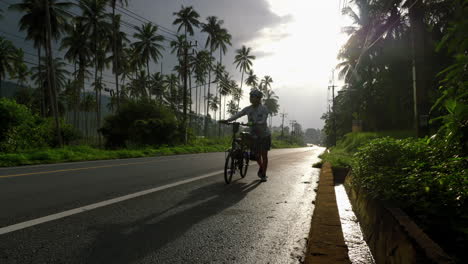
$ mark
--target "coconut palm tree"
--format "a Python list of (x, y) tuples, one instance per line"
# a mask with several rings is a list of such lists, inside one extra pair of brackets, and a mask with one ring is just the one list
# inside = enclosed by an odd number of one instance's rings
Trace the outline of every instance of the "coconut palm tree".
[(263, 103), (267, 108), (269, 110), (270, 118), (270, 126), (271, 128), (272, 121), (272, 117), (277, 114), (279, 110), (278, 97), (274, 92), (273, 90), (268, 90), (268, 88), (265, 92), (265, 97), (264, 95)]
[[(74, 85), (70, 87), (78, 89), (80, 90), (74, 92), (79, 95), (81, 90), (84, 94), (85, 88), (85, 80), (89, 73), (87, 70), (92, 53), (92, 51), (88, 42), (88, 37), (84, 31), (83, 25), (80, 22), (76, 21), (67, 31), (68, 34), (62, 39), (60, 50), (66, 49), (65, 58), (73, 63), (79, 66), (77, 70), (74, 74), (77, 81), (79, 85)], [(76, 96), (78, 97), (73, 97), (78, 100), (74, 104), (74, 111), (76, 114), (79, 110), (80, 104), (80, 96)], [(79, 122), (78, 120), (75, 122)]]
[[(31, 73), (26, 64), (25, 64), (21, 61), (16, 60), (16, 66), (12, 78), (17, 80), (17, 86), (16, 84), (17, 89), (24, 88), (26, 88), (25, 85), (29, 76), (31, 75)], [(18, 54), (18, 59), (22, 57), (22, 54)]]
[(169, 104), (172, 109), (177, 112), (179, 107), (179, 91), (178, 93), (179, 85), (179, 78), (174, 74), (169, 74), (171, 75), (166, 75), (164, 79), (166, 94), (165, 96), (166, 100)]
[(271, 83), (273, 83), (273, 79), (269, 76), (263, 76), (265, 77), (261, 80), (260, 89), (261, 91), (265, 93), (271, 88)]
[(222, 58), (223, 54), (226, 54), (227, 50), (227, 45), (231, 46), (232, 45), (231, 42), (232, 37), (227, 30), (228, 29), (222, 28), (218, 28), (218, 31), (216, 35), (216, 40), (215, 46), (217, 50), (218, 48), (220, 52), (219, 63), (222, 64)]
[[(99, 63), (100, 52), (103, 48), (102, 46), (104, 43), (100, 37), (108, 35), (108, 32), (112, 32), (111, 24), (109, 23), (110, 17), (106, 12), (107, 0), (80, 0), (79, 7), (82, 11), (82, 16), (77, 17), (77, 21), (83, 25), (84, 32), (91, 37), (90, 46), (93, 53), (94, 69), (95, 67), (94, 78), (96, 102), (96, 107), (97, 125), (99, 129), (101, 125), (101, 116), (100, 103), (99, 96), (101, 91), (97, 89), (101, 86), (98, 79)], [(98, 137), (99, 145), (101, 142), (101, 137)]]
[(109, 0), (112, 8), (112, 22), (113, 34), (112, 38), (113, 52), (112, 61), (113, 59), (113, 71), (115, 75), (116, 90), (117, 94), (116, 101), (117, 109), (119, 109), (120, 102), (119, 81), (120, 68), (119, 63), (121, 51), (118, 46), (120, 30), (120, 16), (115, 14), (115, 8), (118, 1), (122, 6), (128, 6), (128, 0)]
[(166, 39), (157, 33), (158, 27), (150, 23), (146, 23), (138, 27), (133, 27), (137, 32), (132, 36), (138, 40), (132, 44), (135, 48), (135, 52), (141, 56), (141, 59), (145, 62), (147, 70), (147, 75), (150, 75), (149, 64), (150, 60), (157, 62), (162, 56), (161, 52), (164, 48), (161, 43)]
[(39, 62), (41, 57), (40, 50), (44, 46), (46, 53), (46, 57), (48, 58), (46, 70), (47, 70), (48, 86), (49, 95), (54, 116), (56, 129), (57, 138), (60, 146), (62, 145), (62, 138), (61, 136), (58, 110), (57, 93), (54, 81), (55, 79), (53, 69), (53, 57), (51, 45), (52, 41), (59, 39), (66, 27), (67, 21), (70, 16), (65, 10), (73, 5), (69, 2), (59, 2), (55, 0), (40, 1), (34, 0), (23, 0), (21, 3), (10, 5), (10, 9), (25, 13), (21, 18), (19, 22), (20, 27), (20, 31), (27, 30), (26, 39), (34, 41), (34, 47), (38, 49), (38, 56)]
[[(223, 20), (218, 20), (217, 16), (210, 16), (206, 18), (207, 22), (206, 24), (202, 24), (202, 30), (200, 31), (207, 33), (208, 35), (205, 45), (205, 49), (209, 47), (209, 55), (211, 59), (213, 57), (213, 53), (216, 48), (218, 35), (220, 30), (221, 26), (224, 22)], [(207, 96), (211, 93), (210, 89), (211, 83), (211, 74), (212, 66), (210, 66), (208, 72), (208, 90), (206, 98), (207, 103), (206, 104), (206, 113), (209, 114), (210, 104), (210, 99), (213, 97)], [(207, 132), (208, 127), (206, 125), (209, 124), (205, 121), (205, 137), (208, 131)]]
[[(215, 78), (214, 82), (218, 83), (217, 84), (217, 88), (215, 96), (217, 99), (221, 100), (221, 96), (218, 96), (219, 93), (221, 88), (221, 83), (223, 82), (226, 71), (224, 66), (218, 63), (214, 71), (215, 73)], [(221, 106), (221, 101), (220, 102), (219, 100), (218, 105)], [(216, 111), (215, 113), (215, 118), (216, 116)], [(220, 113), (220, 118), (221, 116), (221, 111)]]
[(150, 93), (151, 91), (150, 95), (155, 95), (156, 99), (161, 103), (162, 103), (164, 91), (164, 81), (163, 76), (160, 72), (156, 72), (150, 76), (150, 88), (151, 86)]
[[(201, 89), (198, 88), (202, 86), (206, 83), (206, 75), (208, 71), (209, 57), (209, 52), (205, 50), (201, 50), (203, 51), (197, 52), (195, 58), (191, 68), (195, 75), (195, 81), (197, 85), (196, 92), (196, 114), (200, 113), (200, 109), (201, 103), (199, 99), (201, 99)], [(200, 93), (197, 92), (200, 90)]]
[[(54, 72), (55, 72), (54, 76), (54, 80), (53, 80), (56, 85), (57, 92), (59, 95), (65, 87), (69, 79), (70, 72), (66, 69), (68, 65), (60, 58), (54, 58), (52, 62), (52, 67)], [(48, 67), (45, 62), (48, 59), (44, 57), (40, 60), (44, 62), (37, 66), (32, 68), (32, 80), (37, 83), (44, 82), (47, 88), (49, 79), (47, 77), (47, 69)], [(54, 113), (53, 106), (50, 106), (50, 110), (53, 116)], [(51, 100), (50, 98), (49, 105), (53, 104), (52, 98)], [(61, 113), (56, 113), (59, 114)]]
[[(18, 57), (19, 50), (15, 48), (12, 42), (4, 39), (3, 37), (0, 37), (0, 98), (2, 95), (2, 88), (1, 90), (2, 80), (6, 79), (7, 72), (9, 75), (13, 75), (15, 71), (16, 66), (18, 62), (19, 56)], [(21, 60), (22, 62), (22, 57)]]
[[(185, 33), (185, 37), (187, 40), (187, 33), (193, 36), (194, 32), (193, 27), (198, 27), (200, 23), (198, 19), (200, 15), (194, 10), (192, 6), (186, 7), (182, 6), (180, 12), (174, 12), (173, 14), (176, 18), (173, 23), (173, 25), (179, 25), (178, 30), (179, 33), (183, 26)], [(183, 57), (182, 61), (183, 65), (183, 86), (184, 84), (183, 93), (183, 115), (184, 137), (184, 142), (187, 143), (187, 132), (186, 128), (187, 114), (187, 99), (188, 95), (187, 86), (187, 80), (189, 73), (188, 49), (191, 45), (187, 45), (183, 52)]]
[[(245, 72), (251, 70), (252, 64), (252, 60), (255, 60), (256, 56), (250, 55), (251, 50), (250, 46), (248, 49), (244, 44), (241, 49), (236, 50), (236, 54), (234, 62), (236, 64), (236, 68), (238, 68), (241, 72), (241, 82), (240, 89), (242, 90), (243, 81)], [(240, 103), (240, 99), (238, 102), (238, 107)]]
[(250, 86), (252, 89), (256, 89), (258, 84), (258, 77), (254, 74), (253, 70), (251, 70), (248, 72), (248, 76), (245, 81), (246, 85)]
[[(188, 44), (184, 35), (178, 35), (176, 40), (172, 40), (170, 43), (171, 49), (172, 47), (171, 53), (175, 53), (179, 60), (180, 63), (183, 59), (185, 49), (188, 48)], [(181, 69), (183, 67), (179, 64)]]
[(173, 23), (173, 25), (179, 25), (178, 30), (179, 33), (182, 28), (183, 27), (185, 31), (185, 37), (187, 37), (187, 33), (189, 33), (192, 37), (194, 34), (194, 27), (198, 28), (200, 23), (198, 19), (200, 17), (198, 13), (194, 10), (192, 6), (186, 7), (185, 8), (182, 4), (181, 10), (178, 12), (174, 12), (173, 15), (177, 17), (176, 18)]

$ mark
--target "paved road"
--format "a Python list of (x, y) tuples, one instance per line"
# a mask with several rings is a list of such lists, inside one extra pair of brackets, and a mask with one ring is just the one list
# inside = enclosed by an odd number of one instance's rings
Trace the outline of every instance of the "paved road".
[(238, 174), (230, 185), (225, 184), (221, 173), (224, 163), (224, 153), (218, 153), (135, 159), (73, 163), (9, 168), (0, 168), (0, 263), (222, 263), (297, 263), (302, 256), (312, 214), (318, 170), (311, 167), (323, 148), (303, 148), (297, 149), (274, 150), (270, 154), (269, 182), (260, 183), (256, 175), (257, 165), (251, 165), (247, 177), (241, 180)]

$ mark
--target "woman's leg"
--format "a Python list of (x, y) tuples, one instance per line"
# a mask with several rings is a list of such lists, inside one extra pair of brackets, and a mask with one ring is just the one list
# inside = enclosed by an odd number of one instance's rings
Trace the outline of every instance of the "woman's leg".
[(256, 160), (259, 166), (259, 169), (260, 175), (263, 175), (263, 163), (261, 157), (262, 157), (258, 151), (256, 154)]
[(268, 164), (268, 151), (263, 150), (261, 153), (262, 161), (262, 166), (263, 164), (262, 170), (264, 178), (266, 175)]

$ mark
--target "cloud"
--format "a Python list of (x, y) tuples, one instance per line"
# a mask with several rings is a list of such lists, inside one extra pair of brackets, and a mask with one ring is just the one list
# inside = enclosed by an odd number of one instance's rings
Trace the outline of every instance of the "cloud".
[(255, 58), (257, 59), (262, 58), (274, 55), (274, 53), (272, 52), (256, 51), (251, 54), (257, 57)]

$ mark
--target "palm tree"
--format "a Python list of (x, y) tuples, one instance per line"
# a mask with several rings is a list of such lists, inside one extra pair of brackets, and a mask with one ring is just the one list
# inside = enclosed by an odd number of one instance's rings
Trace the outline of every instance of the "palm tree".
[[(226, 98), (227, 96), (232, 94), (233, 88), (234, 90), (236, 85), (237, 86), (236, 82), (232, 80), (231, 75), (230, 77), (229, 73), (225, 72), (224, 76), (222, 76), (222, 77), (219, 89), (220, 105), (220, 113), (219, 118), (221, 121), (221, 115), (225, 116), (226, 106)], [(224, 95), (224, 104), (222, 104), (222, 98)], [(223, 105), (224, 107), (224, 113), (223, 110)]]
[[(108, 35), (108, 32), (111, 32), (111, 25), (109, 22), (109, 16), (106, 11), (107, 0), (80, 0), (79, 6), (82, 11), (82, 15), (76, 20), (83, 25), (83, 29), (86, 34), (92, 37), (92, 41), (90, 43), (91, 50), (93, 51), (94, 65), (95, 70), (94, 75), (95, 92), (96, 100), (96, 107), (97, 125), (99, 129), (101, 125), (101, 116), (99, 94), (98, 88), (100, 87), (98, 78), (100, 49), (102, 50), (103, 41), (100, 41), (99, 37)], [(99, 137), (99, 145), (101, 141), (101, 137)]]
[[(218, 63), (214, 71), (215, 71), (215, 81), (213, 81), (217, 83), (217, 88), (216, 92), (215, 97), (221, 100), (221, 96), (218, 96), (219, 91), (220, 93), (221, 87), (221, 83), (223, 82), (226, 71), (224, 66)], [(219, 106), (221, 106), (221, 101), (218, 102)], [(215, 118), (216, 116), (216, 111), (215, 113)], [(220, 118), (221, 116), (221, 111), (220, 113)]]
[[(31, 73), (28, 68), (26, 64), (22, 63), (22, 61), (20, 61), (16, 60), (17, 65), (16, 66), (12, 78), (17, 80), (17, 89), (20, 88), (27, 88), (23, 86), (27, 81), (28, 76), (32, 74)], [(22, 57), (18, 57), (19, 58), (23, 57), (22, 56), (22, 54), (17, 54)]]
[(215, 46), (217, 50), (218, 48), (220, 52), (219, 63), (222, 64), (222, 58), (223, 54), (226, 54), (227, 50), (227, 45), (231, 46), (232, 45), (231, 42), (232, 36), (228, 33), (227, 29), (223, 28), (219, 28), (217, 33), (216, 36), (216, 42)]
[[(255, 60), (256, 57), (252, 55), (249, 55), (251, 48), (247, 48), (247, 47), (243, 45), (241, 49), (236, 50), (237, 55), (235, 57), (234, 63), (236, 63), (236, 68), (239, 68), (241, 72), (241, 83), (240, 87), (241, 91), (242, 89), (244, 74), (246, 71), (251, 70), (252, 64), (252, 60)], [(238, 103), (238, 107), (239, 107), (240, 101), (239, 99)]]
[(161, 103), (162, 103), (164, 91), (164, 81), (163, 76), (160, 72), (156, 72), (150, 76), (150, 81), (151, 87), (150, 91), (151, 91), (150, 95), (155, 95), (156, 99)]
[(245, 81), (246, 85), (249, 85), (252, 89), (256, 89), (258, 84), (258, 77), (254, 74), (253, 70), (251, 70), (248, 72), (248, 76)]
[[(57, 84), (56, 88), (59, 95), (63, 88), (64, 89), (67, 83), (69, 78), (70, 72), (66, 69), (67, 65), (61, 58), (54, 58), (52, 61), (52, 68), (55, 73), (53, 81)], [(32, 76), (32, 80), (38, 83), (42, 81), (45, 82), (45, 86), (49, 86), (48, 85), (49, 80), (46, 75), (48, 75), (47, 70), (47, 66), (45, 62), (48, 59), (44, 57), (40, 59), (45, 63), (32, 68), (33, 73)], [(49, 100), (49, 104), (53, 104), (53, 100)], [(53, 115), (53, 108), (51, 105), (50, 109)]]
[(120, 73), (120, 65), (119, 67), (120, 53), (121, 49), (119, 49), (118, 45), (119, 39), (118, 35), (120, 34), (120, 16), (115, 14), (115, 8), (118, 1), (122, 6), (128, 6), (128, 1), (126, 0), (110, 0), (110, 2), (112, 9), (112, 13), (113, 35), (112, 39), (113, 49), (113, 69), (115, 76), (115, 78), (117, 97), (116, 101), (117, 109), (119, 109), (120, 103), (119, 80), (118, 78)]
[[(200, 15), (194, 10), (192, 6), (186, 7), (182, 6), (180, 12), (174, 12), (173, 14), (176, 18), (173, 23), (173, 25), (179, 25), (178, 32), (184, 27), (185, 33), (185, 39), (187, 39), (187, 32), (192, 36), (194, 33), (193, 27), (198, 27), (200, 23), (198, 19)], [(183, 94), (183, 115), (184, 137), (184, 142), (187, 143), (187, 131), (186, 127), (187, 115), (187, 80), (189, 72), (188, 57), (187, 51), (190, 46), (191, 45), (187, 45), (183, 52), (183, 83), (184, 87)]]
[(192, 6), (186, 7), (185, 8), (182, 4), (181, 10), (179, 12), (175, 12), (172, 14), (178, 18), (174, 19), (173, 25), (179, 25), (178, 31), (179, 33), (183, 26), (185, 30), (185, 36), (187, 39), (187, 33), (189, 33), (193, 37), (194, 33), (193, 27), (198, 27), (200, 23), (198, 19), (199, 18), (199, 14), (194, 10)]
[(147, 69), (147, 75), (150, 75), (149, 66), (149, 61), (153, 59), (156, 63), (162, 56), (161, 51), (165, 48), (160, 44), (166, 39), (162, 36), (157, 34), (158, 27), (150, 23), (146, 23), (139, 27), (134, 28), (137, 32), (132, 36), (138, 40), (138, 41), (132, 44), (135, 48), (135, 52), (141, 56), (141, 59), (145, 62)]
[(260, 89), (260, 90), (266, 94), (269, 90), (271, 87), (271, 83), (273, 83), (273, 79), (269, 76), (264, 76), (264, 79), (261, 80)]
[(263, 100), (263, 104), (266, 106), (269, 111), (270, 115), (270, 126), (271, 128), (272, 121), (272, 117), (277, 114), (279, 110), (278, 97), (274, 92), (273, 90), (266, 90), (265, 92), (265, 96)]
[(15, 71), (15, 68), (18, 62), (18, 49), (15, 48), (12, 42), (6, 40), (2, 37), (0, 37), (0, 98), (2, 95), (2, 91), (1, 87), (2, 83), (2, 80), (6, 78), (6, 74), (13, 75)]
[[(187, 47), (188, 49), (188, 44), (184, 35), (178, 35), (176, 40), (172, 40), (170, 43), (171, 49), (172, 47), (171, 53), (176, 54), (179, 59), (179, 62), (182, 61), (184, 55), (184, 51)], [(182, 66), (179, 67), (182, 68)]]
[(199, 101), (199, 97), (201, 100), (201, 91), (198, 95), (198, 87), (200, 87), (206, 83), (206, 75), (208, 71), (209, 57), (209, 52), (205, 50), (202, 50), (196, 54), (193, 65), (192, 66), (192, 72), (194, 72), (197, 86), (196, 93), (196, 114), (200, 113), (200, 109), (201, 102)]
[(26, 14), (19, 20), (20, 31), (27, 30), (26, 40), (34, 40), (34, 47), (38, 49), (38, 58), (40, 62), (40, 51), (41, 47), (44, 47), (46, 52), (46, 57), (48, 58), (47, 65), (48, 90), (55, 121), (57, 138), (60, 146), (62, 145), (62, 139), (60, 129), (60, 124), (58, 118), (58, 110), (57, 93), (54, 82), (53, 61), (53, 57), (51, 45), (52, 41), (59, 39), (66, 27), (68, 18), (70, 17), (66, 10), (68, 8), (73, 5), (69, 2), (57, 2), (57, 0), (38, 1), (36, 0), (23, 0), (22, 3), (11, 5), (9, 8)]
[[(74, 73), (75, 77), (79, 84), (80, 85), (73, 85), (72, 88), (80, 89), (74, 93), (80, 94), (80, 91), (85, 91), (85, 79), (88, 73), (87, 69), (91, 56), (92, 52), (90, 46), (88, 42), (88, 38), (81, 23), (76, 20), (72, 27), (68, 29), (68, 33), (62, 40), (60, 50), (67, 49), (65, 56), (66, 59), (78, 65), (78, 70)], [(80, 95), (74, 98), (77, 99), (74, 105), (75, 118), (78, 111), (79, 111), (80, 101)], [(76, 122), (80, 122), (77, 119)]]
[(178, 91), (179, 85), (179, 79), (176, 74), (165, 75), (165, 81), (164, 79), (166, 93), (165, 97), (170, 106), (173, 110), (177, 112), (179, 107), (179, 99), (178, 101), (179, 95)]
[(236, 100), (232, 99), (234, 100), (230, 100), (227, 106), (227, 113), (232, 116), (233, 115), (237, 113), (238, 111), (238, 106), (236, 102)]
[(96, 105), (95, 98), (92, 94), (88, 93), (86, 93), (83, 95), (83, 99), (81, 101), (80, 105), (80, 109), (83, 113), (84, 111), (85, 135), (88, 136), (89, 136), (90, 133), (88, 124), (89, 122), (88, 118), (89, 114), (88, 113), (92, 111), (94, 106)]
[[(215, 16), (210, 16), (206, 18), (207, 22), (206, 24), (202, 24), (202, 30), (200, 31), (207, 33), (208, 35), (205, 45), (205, 48), (209, 47), (209, 52), (210, 50), (209, 57), (212, 58), (213, 56), (213, 52), (216, 48), (217, 38), (217, 34), (219, 34), (219, 30), (221, 26), (224, 22), (220, 20)], [(208, 72), (208, 90), (206, 98), (207, 102), (206, 105), (206, 114), (208, 115), (210, 107), (210, 99), (213, 97), (207, 96), (211, 93), (210, 89), (211, 81), (211, 74), (212, 66), (210, 65)], [(208, 131), (207, 123), (205, 120), (205, 137)]]

